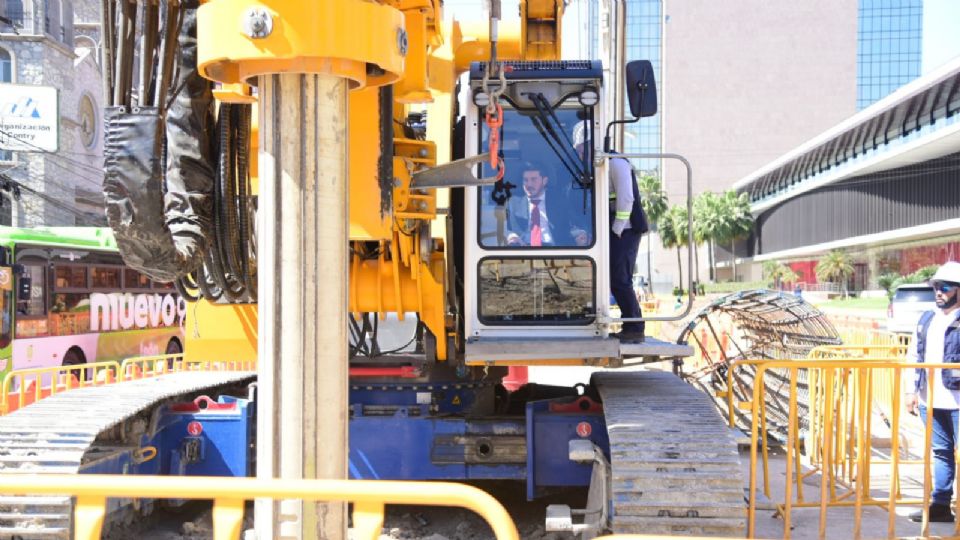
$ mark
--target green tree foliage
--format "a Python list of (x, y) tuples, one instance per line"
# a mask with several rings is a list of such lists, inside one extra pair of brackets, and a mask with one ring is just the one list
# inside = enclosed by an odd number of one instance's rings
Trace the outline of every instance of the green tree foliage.
[(725, 219), (720, 196), (713, 192), (707, 191), (702, 193), (694, 199), (694, 236), (697, 244), (708, 243), (708, 262), (710, 270), (709, 276), (711, 280), (715, 280), (715, 243), (722, 235)]
[(663, 247), (667, 249), (676, 248), (677, 254), (678, 272), (679, 276), (678, 281), (679, 287), (683, 290), (683, 279), (680, 248), (688, 245), (688, 217), (686, 205), (674, 205), (663, 215), (658, 223), (658, 232), (660, 236)]
[(788, 266), (782, 262), (770, 260), (763, 263), (763, 273), (769, 286), (775, 289), (780, 289), (782, 283), (791, 283), (795, 282), (799, 279), (796, 273)]
[[(668, 210), (668, 199), (667, 194), (663, 191), (661, 179), (658, 176), (646, 174), (638, 177), (638, 187), (641, 198), (641, 205), (646, 215), (651, 228), (656, 230), (664, 215)], [(652, 244), (648, 238), (647, 245), (647, 281), (652, 284), (652, 263), (651, 248)]]
[[(730, 244), (731, 255), (734, 251), (734, 245), (736, 241), (749, 235), (753, 227), (753, 217), (751, 212), (749, 199), (746, 193), (738, 193), (732, 189), (720, 194), (700, 195), (699, 211), (702, 217), (696, 217), (698, 213), (695, 209), (695, 216), (698, 222), (699, 235), (703, 240), (713, 243)], [(733, 256), (733, 274), (736, 279), (736, 258)]]
[(815, 272), (818, 280), (829, 282), (840, 282), (844, 298), (847, 296), (847, 279), (854, 273), (854, 268), (850, 257), (844, 252), (840, 250), (833, 250), (821, 259), (815, 267)]
[(930, 280), (936, 272), (940, 265), (931, 265), (919, 269), (911, 274), (905, 276), (901, 276), (895, 273), (882, 274), (878, 279), (879, 285), (887, 290), (888, 298), (892, 299), (897, 287), (904, 284), (924, 283)]

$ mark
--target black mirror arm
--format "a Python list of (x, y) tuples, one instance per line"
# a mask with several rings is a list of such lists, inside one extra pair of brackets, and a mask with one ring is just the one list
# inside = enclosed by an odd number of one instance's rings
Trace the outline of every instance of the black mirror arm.
[(611, 131), (612, 126), (616, 124), (629, 124), (638, 122), (640, 119), (640, 117), (636, 117), (629, 120), (615, 120), (608, 123), (604, 139), (604, 153), (610, 153), (612, 148)]

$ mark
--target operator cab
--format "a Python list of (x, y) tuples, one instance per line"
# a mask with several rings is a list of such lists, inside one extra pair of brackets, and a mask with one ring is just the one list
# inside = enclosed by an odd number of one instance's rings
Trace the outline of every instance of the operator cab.
[[(470, 74), (470, 98), (466, 113), (465, 158), (489, 152), (503, 157), (495, 168), (486, 160), (478, 172), (479, 177), (494, 177), (502, 168), (503, 176), (497, 183), (464, 190), (465, 333), (467, 363), (487, 364), (498, 361), (522, 361), (536, 364), (575, 360), (618, 362), (625, 352), (618, 340), (609, 337), (610, 291), (608, 267), (608, 196), (607, 161), (599, 158), (603, 130), (602, 69), (599, 61), (518, 61), (504, 63), (505, 87), (500, 96), (502, 127), (488, 121), (487, 106), (500, 87), (499, 78), (484, 80), (485, 63), (473, 63)], [(630, 345), (634, 356), (683, 356), (687, 347), (650, 340), (646, 343)]]

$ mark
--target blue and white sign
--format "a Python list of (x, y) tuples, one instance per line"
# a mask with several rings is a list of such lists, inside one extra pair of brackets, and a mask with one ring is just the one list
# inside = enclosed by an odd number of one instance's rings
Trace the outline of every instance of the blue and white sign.
[(55, 87), (9, 84), (0, 84), (0, 150), (24, 152), (54, 152), (58, 151), (59, 133), (59, 120), (58, 91)]

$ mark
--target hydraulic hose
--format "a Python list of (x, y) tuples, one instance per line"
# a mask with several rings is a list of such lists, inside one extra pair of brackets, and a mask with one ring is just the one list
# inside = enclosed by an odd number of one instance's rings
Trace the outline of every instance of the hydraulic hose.
[[(162, 7), (136, 11), (124, 0), (104, 0), (105, 45), (103, 58), (111, 62), (104, 72), (104, 90), (109, 103), (106, 119), (104, 192), (108, 219), (126, 263), (161, 282), (173, 282), (185, 299), (192, 300), (201, 295), (211, 301), (243, 302), (256, 300), (255, 242), (253, 232), (254, 214), (248, 161), (251, 109), (249, 105), (222, 104), (215, 120), (212, 85), (197, 72), (197, 0), (162, 2)], [(140, 66), (133, 55), (134, 35), (140, 36)]]

